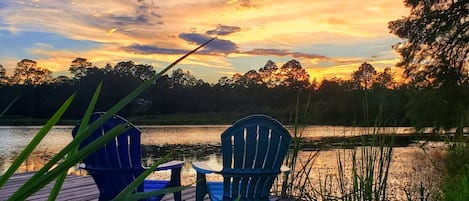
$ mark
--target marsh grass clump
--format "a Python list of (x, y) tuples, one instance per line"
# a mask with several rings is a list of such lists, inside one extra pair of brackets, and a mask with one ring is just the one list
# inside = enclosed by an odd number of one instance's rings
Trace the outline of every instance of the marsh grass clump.
[(443, 196), (444, 200), (449, 201), (456, 201), (469, 200), (469, 142), (465, 141), (466, 142), (457, 142), (449, 146), (444, 162), (445, 164), (445, 179), (442, 186)]
[(388, 177), (393, 154), (393, 144), (394, 139), (392, 136), (377, 134), (378, 128), (372, 138), (363, 138), (361, 146), (351, 149), (341, 149), (336, 151), (335, 158), (330, 158), (330, 163), (336, 163), (335, 172), (329, 172), (321, 175), (321, 172), (316, 172), (318, 167), (316, 161), (323, 150), (297, 153), (301, 150), (293, 147), (301, 147), (301, 138), (292, 141), (292, 149), (290, 154), (288, 155), (286, 163), (292, 170), (290, 174), (284, 181), (282, 191), (282, 195), (304, 201), (315, 200), (388, 200)]
[(448, 147), (448, 151), (444, 160), (445, 165), (445, 169), (448, 175), (448, 177), (455, 177), (468, 172), (469, 170), (469, 142), (458, 142), (453, 144)]
[(347, 161), (352, 164), (351, 174), (344, 171), (344, 163), (348, 162), (343, 160), (340, 152), (337, 153), (338, 161), (338, 182), (340, 186), (340, 194), (338, 195), (341, 200), (387, 200), (387, 184), (390, 166), (392, 159), (394, 139), (393, 137), (387, 137), (378, 133), (378, 129), (374, 129), (373, 136), (369, 142), (364, 141), (361, 147), (351, 150), (351, 161)]
[[(337, 174), (326, 174), (325, 177), (319, 177), (319, 182), (311, 176), (314, 169), (315, 162), (321, 151), (311, 152), (305, 157), (298, 157), (303, 145), (301, 120), (307, 116), (307, 111), (310, 99), (309, 97), (305, 107), (303, 116), (299, 114), (299, 91), (298, 93), (295, 121), (294, 134), (291, 143), (291, 151), (287, 156), (285, 164), (292, 170), (290, 174), (283, 178), (282, 193), (282, 197), (292, 197), (299, 200), (354, 200), (387, 200), (388, 178), (393, 153), (394, 135), (382, 134), (380, 114), (376, 119), (374, 126), (369, 127), (369, 120), (365, 121), (364, 133), (359, 147), (347, 150), (337, 151), (336, 157), (337, 165)], [(366, 91), (365, 89), (364, 102), (364, 113), (367, 120), (368, 118), (368, 108)], [(381, 114), (382, 108), (377, 113)]]
[[(368, 133), (367, 138), (363, 137), (360, 146), (354, 148), (337, 150), (329, 156), (334, 158), (329, 161), (336, 164), (332, 171), (324, 175), (319, 175), (319, 177), (314, 179), (315, 186), (309, 191), (313, 198), (308, 200), (388, 200), (388, 178), (393, 152), (394, 136), (383, 135), (378, 132), (379, 129), (369, 128), (363, 128), (365, 133), (372, 129), (372, 133)], [(311, 177), (309, 180), (313, 180)]]

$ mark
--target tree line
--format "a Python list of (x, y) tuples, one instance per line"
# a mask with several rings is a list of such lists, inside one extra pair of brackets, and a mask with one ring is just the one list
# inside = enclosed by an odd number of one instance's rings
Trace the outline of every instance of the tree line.
[[(320, 81), (312, 80), (309, 74), (297, 60), (291, 60), (279, 67), (275, 62), (268, 60), (265, 65), (257, 70), (250, 70), (244, 73), (236, 73), (230, 77), (225, 76), (220, 78), (217, 83), (211, 84), (197, 78), (189, 71), (178, 69), (156, 81), (147, 91), (121, 111), (121, 115), (139, 117), (148, 116), (153, 117), (171, 114), (197, 114), (210, 113), (231, 114), (239, 116), (254, 113), (266, 113), (286, 121), (294, 118), (297, 105), (303, 110), (307, 108), (303, 122), (309, 124), (348, 125), (368, 125), (379, 115), (386, 125), (408, 125), (432, 126), (451, 129), (450, 119), (455, 115), (448, 113), (448, 102), (439, 101), (448, 97), (431, 96), (447, 88), (419, 87), (411, 82), (401, 83), (396, 81), (396, 73), (387, 68), (380, 72), (367, 62), (362, 63), (350, 75), (349, 79), (333, 78)], [(76, 58), (70, 63), (69, 70), (72, 77), (60, 76), (54, 78), (49, 70), (38, 67), (35, 61), (27, 59), (19, 61), (12, 76), (6, 76), (5, 69), (1, 66), (0, 105), (7, 106), (15, 97), (19, 97), (3, 118), (49, 118), (60, 104), (73, 93), (77, 91), (77, 96), (64, 118), (78, 119), (83, 115), (88, 102), (99, 82), (103, 82), (103, 90), (95, 110), (104, 111), (124, 97), (140, 84), (154, 76), (156, 72), (153, 66), (145, 64), (137, 64), (132, 61), (123, 61), (113, 65), (107, 64), (103, 67), (95, 66), (85, 58)], [(424, 116), (429, 113), (433, 115)]]
[[(143, 94), (124, 109), (121, 114), (128, 116), (154, 116), (181, 113), (185, 114), (198, 113), (229, 113), (233, 114), (268, 113), (282, 119), (291, 119), (298, 103), (303, 108), (309, 107), (305, 123), (320, 124), (360, 124), (365, 117), (363, 106), (373, 113), (368, 115), (376, 115), (380, 107), (384, 108), (383, 113), (389, 113), (393, 120), (402, 124), (406, 124), (404, 104), (407, 97), (405, 88), (395, 82), (395, 74), (388, 67), (379, 73), (371, 64), (364, 62), (353, 72), (348, 80), (337, 78), (320, 81), (311, 81), (309, 73), (295, 60), (291, 60), (280, 66), (269, 60), (265, 65), (257, 70), (251, 70), (243, 74), (237, 73), (229, 77), (222, 77), (213, 85), (195, 77), (190, 71), (177, 69), (168, 75), (164, 75)], [(112, 67), (109, 63), (100, 68), (95, 66), (85, 58), (76, 58), (71, 63), (69, 69), (71, 77), (61, 76), (53, 77), (48, 69), (38, 68), (35, 61), (25, 59), (17, 63), (14, 74), (10, 77), (5, 76), (5, 69), (2, 74), (0, 105), (6, 105), (16, 97), (20, 97), (7, 113), (7, 117), (18, 118), (48, 118), (68, 96), (76, 91), (77, 99), (64, 117), (73, 119), (80, 118), (84, 111), (91, 96), (99, 82), (103, 81), (103, 89), (96, 110), (105, 110), (122, 98), (143, 82), (156, 75), (154, 67), (146, 64), (137, 64), (132, 61), (119, 62)], [(368, 101), (367, 105), (362, 105), (365, 95)]]

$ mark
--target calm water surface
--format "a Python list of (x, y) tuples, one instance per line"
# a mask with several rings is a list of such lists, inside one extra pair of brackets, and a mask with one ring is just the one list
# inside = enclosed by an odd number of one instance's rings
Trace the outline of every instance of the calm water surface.
[[(144, 163), (149, 165), (159, 156), (172, 150), (176, 151), (175, 159), (184, 160), (186, 163), (183, 169), (183, 183), (189, 184), (195, 181), (195, 172), (191, 167), (190, 162), (198, 160), (203, 160), (214, 165), (222, 161), (219, 154), (220, 134), (229, 126), (225, 125), (194, 126), (138, 126), (142, 132), (142, 151)], [(427, 186), (436, 186), (435, 169), (439, 168), (438, 160), (442, 157), (445, 144), (437, 142), (423, 143), (417, 142), (408, 146), (394, 148), (389, 178), (390, 192), (391, 196), (402, 197), (407, 192), (417, 191), (421, 182)], [(18, 127), (0, 126), (0, 172), (3, 173), (39, 130), (41, 127)], [(52, 155), (56, 153), (71, 141), (71, 126), (55, 126), (39, 145), (32, 155), (21, 167), (18, 172), (34, 171), (41, 167)], [(345, 161), (351, 161), (351, 149), (331, 149), (329, 150), (321, 151), (315, 159), (312, 173), (310, 175), (313, 181), (321, 182), (337, 179), (337, 160), (339, 153)], [(332, 137), (355, 136), (370, 133), (362, 128), (329, 126), (308, 126), (300, 131), (302, 136), (313, 139), (319, 139), (323, 137)], [(407, 134), (412, 132), (412, 128), (396, 127), (394, 128), (384, 128), (385, 133)], [(299, 159), (305, 161), (314, 151), (302, 151)], [(167, 177), (168, 173), (152, 174), (151, 178)], [(350, 169), (350, 165), (345, 164), (346, 171)], [(79, 174), (82, 172), (75, 170), (70, 171)], [(214, 180), (219, 179), (213, 176)]]

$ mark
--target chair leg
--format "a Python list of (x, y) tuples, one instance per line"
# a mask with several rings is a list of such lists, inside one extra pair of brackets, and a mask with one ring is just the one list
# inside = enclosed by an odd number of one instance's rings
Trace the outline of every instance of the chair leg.
[(206, 194), (208, 193), (206, 179), (205, 174), (199, 173), (197, 173), (197, 177), (196, 192), (196, 201), (203, 201)]
[(174, 192), (173, 197), (174, 195), (174, 200), (177, 201), (182, 201), (182, 196), (181, 191), (177, 191), (179, 192)]
[[(180, 187), (181, 185), (181, 168), (176, 168), (171, 170), (171, 175), (170, 186), (173, 187)], [(177, 191), (179, 192), (174, 192), (173, 196), (175, 201), (180, 201), (182, 200), (181, 191)]]

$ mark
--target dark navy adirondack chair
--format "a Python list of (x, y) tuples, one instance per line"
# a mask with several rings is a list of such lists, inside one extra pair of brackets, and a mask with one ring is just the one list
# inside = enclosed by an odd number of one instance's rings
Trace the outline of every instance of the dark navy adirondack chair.
[[(288, 149), (291, 137), (289, 133), (277, 120), (265, 115), (251, 115), (236, 122), (224, 132), (221, 136), (223, 166), (221, 170), (216, 170), (201, 162), (194, 162), (192, 165), (197, 172), (196, 201), (202, 201), (207, 193), (208, 193), (211, 200), (218, 200), (229, 201), (238, 199), (243, 200), (254, 200), (258, 201), (269, 200), (271, 188), (274, 180), (281, 171), (289, 172), (288, 168), (282, 165), (284, 159)], [(223, 175), (223, 182), (207, 182), (205, 175), (211, 173), (215, 173)]]
[[(99, 200), (111, 200), (136, 178), (145, 170), (141, 163), (140, 132), (137, 128), (120, 116), (115, 115), (104, 123), (101, 127), (91, 134), (86, 140), (81, 143), (80, 148), (84, 147), (111, 129), (118, 125), (123, 124), (130, 126), (130, 129), (120, 135), (95, 152), (91, 154), (83, 160), (85, 167), (84, 167), (94, 180), (100, 192)], [(183, 163), (182, 161), (173, 161), (160, 165), (156, 170), (171, 170), (171, 177), (169, 181), (153, 180), (145, 180), (143, 184), (138, 187), (137, 192), (143, 192), (171, 187), (176, 187), (181, 185), (181, 178), (180, 174)], [(90, 119), (90, 123), (98, 119), (103, 113), (93, 113)], [(181, 201), (181, 193), (177, 192), (173, 194), (176, 201)], [(157, 197), (153, 197), (148, 200), (160, 200), (165, 195), (161, 195)], [(77, 125), (71, 132), (74, 137), (79, 126)]]

